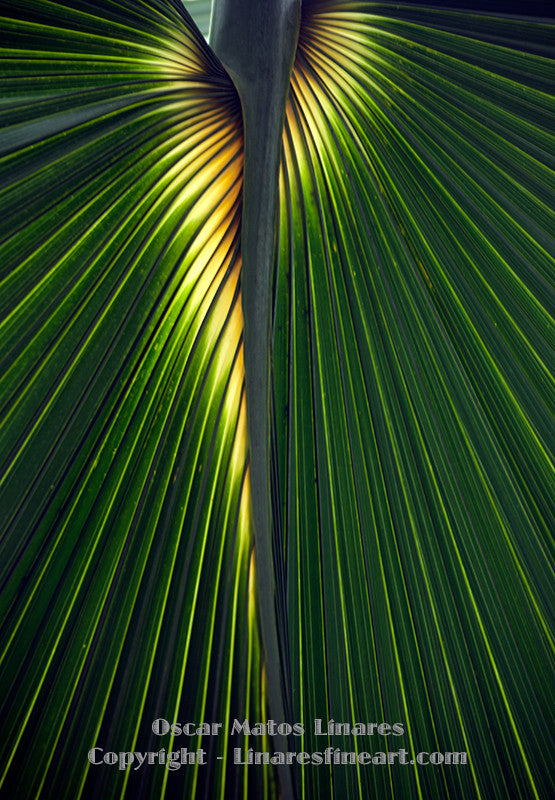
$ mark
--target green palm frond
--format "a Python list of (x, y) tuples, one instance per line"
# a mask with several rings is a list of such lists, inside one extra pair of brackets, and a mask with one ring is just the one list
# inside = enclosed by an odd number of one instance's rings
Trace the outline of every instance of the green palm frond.
[[(205, 40), (211, 3), (176, 0), (0, 0), (2, 100), (0, 107), (0, 535), (2, 738), (1, 790), (9, 797), (158, 797), (548, 798), (553, 674), (553, 317), (553, 26), (544, 21), (358, 0), (304, 0), (298, 30), (295, 0), (273, 2), (279, 32), (268, 9), (246, 0), (214, 3), (213, 52)], [(206, 750), (207, 765), (129, 769), (88, 763), (87, 752), (95, 746), (107, 751)], [(232, 748), (382, 754), (347, 765), (237, 766)], [(228, 736), (231, 719), (266, 720), (303, 722), (305, 735), (284, 738)], [(155, 736), (150, 725), (156, 719), (223, 722), (218, 736)], [(420, 752), (468, 752), (465, 766), (389, 763), (402, 748), (409, 762)], [(314, 735), (314, 720), (374, 725), (363, 734)]]
[[(468, 769), (368, 768), (301, 770), (306, 797), (336, 796), (467, 797), (546, 796), (549, 764), (542, 751), (553, 666), (549, 602), (553, 472), (549, 455), (554, 393), (551, 374), (553, 337), (548, 280), (553, 277), (551, 99), (546, 93), (554, 71), (548, 60), (469, 38), (468, 16), (428, 12), (428, 26), (373, 13), (372, 3), (306, 2), (283, 139), (273, 370), (280, 506), (275, 517), (284, 521), (279, 541), (290, 630), (290, 680), (295, 718), (404, 724), (405, 737), (386, 740), (389, 750), (469, 752)], [(307, 737), (301, 749), (311, 751), (330, 745), (354, 751), (352, 736)], [(386, 750), (385, 738), (359, 739), (358, 750)], [(505, 39), (522, 31), (509, 21), (498, 27)], [(543, 27), (527, 23), (537, 39)]]
[[(1, 658), (4, 721), (2, 772), (10, 790), (60, 797), (95, 791), (108, 798), (144, 780), (159, 795), (169, 778), (166, 770), (116, 775), (106, 767), (86, 768), (88, 748), (158, 750), (161, 744), (149, 727), (154, 718), (221, 720), (262, 703), (261, 664), (253, 608), (247, 589), (252, 569), (240, 291), (240, 228), (242, 152), (240, 109), (231, 83), (187, 18), (172, 3), (24, 3), (3, 8), (2, 26), (10, 45), (4, 54), (1, 222), (2, 252), (2, 604), (4, 637)], [(198, 780), (197, 767), (169, 776), (192, 790)], [(224, 781), (227, 738), (217, 739), (224, 759), (213, 792)]]

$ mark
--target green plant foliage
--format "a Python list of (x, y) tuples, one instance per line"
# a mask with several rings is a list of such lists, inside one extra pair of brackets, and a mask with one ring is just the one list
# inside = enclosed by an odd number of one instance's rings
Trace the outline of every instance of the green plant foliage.
[[(277, 547), (289, 624), (289, 674), (294, 718), (404, 724), (404, 738), (360, 737), (357, 750), (468, 751), (468, 768), (374, 767), (299, 769), (298, 781), (306, 797), (548, 797), (549, 762), (545, 746), (553, 673), (549, 604), (553, 474), (549, 451), (553, 430), (552, 325), (548, 284), (553, 275), (552, 99), (547, 93), (555, 71), (546, 58), (509, 49), (527, 30), (535, 43), (548, 33), (541, 25), (500, 22), (429, 10), (424, 27), (397, 8), (388, 17), (368, 3), (325, 0), (305, 4), (283, 140), (273, 362), (279, 497)], [(352, 751), (353, 737), (307, 736), (298, 749), (314, 751), (329, 745)], [(472, 38), (474, 24), (478, 35), (492, 27), (504, 46)]]
[[(178, 3), (153, 2), (2, 3), (3, 61), (1, 236), (2, 378), (2, 651), (3, 789), (13, 797), (60, 797), (137, 795), (138, 787), (158, 798), (168, 786), (190, 795), (209, 773), (192, 765), (174, 773), (162, 768), (128, 773), (87, 763), (88, 749), (145, 751), (200, 743), (153, 736), (150, 723), (160, 716), (174, 720), (221, 720), (250, 711), (259, 716), (263, 690), (252, 588), (252, 571), (240, 291), (240, 214), (243, 153), (240, 108), (231, 83)], [(224, 791), (228, 738), (220, 737), (202, 745), (223, 757), (211, 773), (213, 797)]]
[[(548, 731), (553, 722), (552, 548), (553, 333), (553, 64), (547, 23), (359, 0), (304, 0), (298, 46), (285, 113), (279, 177), (243, 135), (243, 109), (229, 76), (205, 41), (209, 3), (164, 0), (0, 0), (2, 101), (0, 105), (0, 584), (1, 788), (6, 797), (77, 798), (305, 797), (310, 798), (549, 798)], [(467, 751), (467, 766), (368, 764), (245, 768), (232, 765), (232, 747), (273, 751), (272, 739), (227, 736), (230, 719), (267, 720), (274, 712), (267, 699), (267, 667), (279, 675), (280, 703), (288, 722), (303, 721), (306, 734), (289, 738), (291, 751), (420, 752)], [(244, 354), (243, 337), (258, 309), (242, 302), (242, 263), (254, 265), (275, 233), (275, 253), (260, 269), (271, 281), (271, 340)], [(87, 753), (94, 745), (113, 752), (205, 747), (208, 765), (128, 770), (88, 764)], [(224, 722), (220, 736), (156, 737), (150, 723), (157, 718)], [(315, 721), (400, 724), (403, 735), (313, 735)], [(269, 475), (272, 498), (270, 528), (253, 532), (251, 496)], [(260, 237), (242, 230), (243, 211), (273, 192), (278, 191), (278, 220), (261, 210)], [(271, 403), (248, 401), (245, 387), (255, 359), (271, 373)], [(250, 475), (247, 419), (269, 435), (269, 461)], [(254, 565), (261, 546), (273, 575), (257, 583)], [(279, 664), (264, 665), (259, 628), (269, 651), (279, 647)], [(269, 115), (259, 95), (251, 107), (266, 131)], [(264, 192), (258, 194), (253, 169), (259, 163)]]

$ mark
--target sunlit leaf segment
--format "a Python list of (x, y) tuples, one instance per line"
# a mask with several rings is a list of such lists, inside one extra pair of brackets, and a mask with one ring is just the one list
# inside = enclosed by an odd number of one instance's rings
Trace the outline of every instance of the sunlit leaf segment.
[[(211, 797), (223, 796), (229, 761), (227, 735), (211, 738), (154, 736), (152, 720), (223, 720), (246, 713), (261, 716), (262, 672), (255, 622), (242, 343), (240, 220), (243, 157), (240, 108), (233, 87), (179, 3), (145, 0), (0, 3), (2, 95), (0, 224), (1, 390), (2, 423), (0, 453), (2, 632), (0, 662), (2, 693), (1, 780), (10, 797), (86, 797), (191, 796), (209, 780)], [(105, 751), (137, 751), (204, 747), (214, 766), (187, 765), (176, 771), (151, 766), (135, 771), (88, 764), (87, 751), (95, 745)]]
[[(407, 764), (394, 755), (391, 764), (297, 767), (298, 784), (305, 797), (491, 798), (548, 796), (553, 640), (550, 626), (553, 474), (551, 458), (553, 395), (553, 326), (548, 312), (553, 271), (552, 157), (553, 63), (546, 57), (550, 28), (537, 23), (358, 2), (326, 0), (305, 3), (283, 139), (273, 361), (277, 467), (276, 548), (289, 629), (288, 658), (293, 717), (306, 720), (307, 735), (296, 749), (406, 753)], [(404, 734), (350, 736), (314, 735), (315, 718), (326, 734), (328, 721), (401, 724)], [(418, 752), (467, 751), (467, 766), (411, 764)]]

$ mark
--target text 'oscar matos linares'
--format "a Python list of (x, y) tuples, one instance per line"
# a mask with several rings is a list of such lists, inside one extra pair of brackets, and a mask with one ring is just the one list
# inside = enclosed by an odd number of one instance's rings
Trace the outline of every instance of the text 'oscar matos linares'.
[[(314, 735), (321, 735), (325, 736), (336, 735), (367, 736), (377, 734), (384, 736), (400, 736), (404, 734), (404, 728), (402, 724), (397, 722), (392, 724), (381, 722), (364, 723), (360, 722), (351, 723), (335, 722), (332, 718), (324, 728), (322, 719), (316, 718), (314, 722)], [(277, 723), (273, 720), (251, 724), (248, 719), (240, 720), (234, 719), (230, 725), (229, 735), (240, 734), (247, 736), (288, 735), (300, 736), (305, 734), (305, 723)], [(162, 717), (152, 722), (152, 729), (155, 734), (161, 736), (169, 733), (173, 736), (211, 736), (218, 735), (223, 727), (223, 722), (188, 722), (182, 723), (176, 722), (170, 723)]]

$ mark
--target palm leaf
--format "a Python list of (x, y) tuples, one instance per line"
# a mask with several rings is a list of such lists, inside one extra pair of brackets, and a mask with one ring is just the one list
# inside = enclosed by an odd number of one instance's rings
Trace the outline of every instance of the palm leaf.
[(553, 643), (550, 627), (550, 584), (552, 464), (549, 455), (553, 393), (549, 280), (553, 275), (551, 98), (552, 65), (545, 57), (509, 49), (525, 31), (537, 48), (549, 32), (543, 25), (428, 11), (423, 26), (415, 9), (397, 9), (393, 19), (373, 4), (325, 0), (305, 4), (283, 139), (273, 349), (275, 434), (279, 497), (277, 538), (289, 624), (289, 674), (295, 718), (361, 722), (402, 723), (404, 737), (307, 736), (298, 749), (321, 752), (327, 745), (349, 751), (407, 751), (412, 764), (417, 752), (467, 751), (470, 765), (440, 769), (412, 766), (298, 769), (303, 796), (418, 797), (547, 797), (549, 765), (542, 752), (552, 681)]
[[(1, 1), (3, 94), (0, 141), (2, 402), (1, 471), (3, 788), (9, 796), (256, 797), (276, 794), (271, 767), (234, 767), (230, 747), (321, 752), (328, 746), (348, 751), (468, 751), (469, 765), (295, 765), (296, 791), (284, 766), (277, 772), (285, 797), (548, 797), (549, 761), (546, 747), (553, 659), (550, 622), (552, 342), (550, 308), (553, 261), (550, 25), (538, 21), (344, 0), (304, 0), (295, 65), (290, 73), (297, 32), (294, 0), (274, 3), (277, 17), (255, 3), (215, 5), (213, 46), (233, 77), (240, 95), (185, 10), (194, 11), (206, 36), (208, 4), (174, 0)], [(87, 750), (96, 745), (106, 750), (207, 749), (207, 766), (126, 770), (87, 763)], [(230, 719), (303, 720), (307, 734), (289, 740), (226, 736)], [(224, 721), (219, 737), (157, 737), (150, 724), (156, 718)], [(402, 725), (403, 735), (314, 736), (314, 719)], [(255, 554), (259, 613), (255, 612)]]
[[(152, 720), (221, 720), (263, 704), (261, 665), (252, 601), (252, 568), (240, 292), (240, 227), (242, 152), (240, 109), (231, 83), (177, 2), (3, 3), (2, 24), (9, 46), (3, 52), (2, 225), (2, 482), (3, 688), (3, 785), (19, 796), (117, 795), (144, 787), (159, 797), (169, 780), (191, 792), (209, 773), (190, 766), (184, 775), (161, 769), (127, 773), (88, 764), (87, 749), (157, 750), (172, 747), (172, 737), (156, 738), (150, 728)], [(222, 757), (211, 791), (223, 793), (229, 740), (224, 735), (205, 747)], [(198, 736), (177, 743), (200, 748)]]

